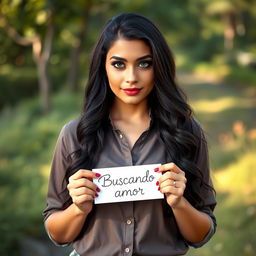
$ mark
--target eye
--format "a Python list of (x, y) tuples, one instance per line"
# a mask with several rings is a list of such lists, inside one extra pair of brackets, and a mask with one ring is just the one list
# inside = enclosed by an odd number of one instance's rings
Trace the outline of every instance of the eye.
[(116, 62), (112, 62), (111, 65), (118, 69), (123, 69), (125, 66), (123, 62), (119, 61), (114, 61)]
[(152, 66), (152, 61), (142, 61), (144, 62), (140, 62), (139, 65), (140, 68), (148, 68)]

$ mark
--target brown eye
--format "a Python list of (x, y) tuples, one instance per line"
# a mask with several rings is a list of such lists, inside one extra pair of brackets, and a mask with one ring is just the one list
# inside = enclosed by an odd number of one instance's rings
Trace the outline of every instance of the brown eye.
[(111, 65), (118, 69), (123, 69), (125, 66), (123, 62), (117, 61), (116, 62), (112, 62)]

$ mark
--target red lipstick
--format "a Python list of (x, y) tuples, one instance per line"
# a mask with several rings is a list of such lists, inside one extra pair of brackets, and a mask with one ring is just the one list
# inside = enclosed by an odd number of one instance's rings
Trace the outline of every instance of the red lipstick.
[(126, 88), (122, 90), (128, 95), (131, 96), (137, 95), (141, 90), (141, 88)]

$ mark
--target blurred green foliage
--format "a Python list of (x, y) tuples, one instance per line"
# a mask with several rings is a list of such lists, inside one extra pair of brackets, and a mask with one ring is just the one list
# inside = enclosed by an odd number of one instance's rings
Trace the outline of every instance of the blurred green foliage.
[[(50, 163), (58, 134), (63, 124), (79, 115), (83, 96), (82, 89), (85, 83), (90, 52), (103, 25), (110, 17), (121, 12), (135, 12), (145, 15), (155, 22), (164, 34), (174, 53), (179, 70), (185, 70), (195, 74), (187, 81), (181, 81), (191, 99), (191, 103), (199, 119), (209, 133), (211, 164), (219, 202), (216, 212), (219, 225), (217, 233), (210, 243), (200, 250), (191, 250), (189, 255), (199, 255), (212, 256), (218, 253), (225, 256), (255, 255), (255, 237), (253, 233), (256, 227), (256, 194), (256, 181), (252, 178), (255, 167), (256, 142), (255, 105), (255, 98), (250, 90), (256, 87), (256, 43), (255, 38), (256, 2), (252, 0), (202, 0), (194, 1), (190, 0), (176, 1), (162, 0), (157, 2), (153, 0), (75, 0), (71, 1), (43, 0), (0, 0), (0, 163), (0, 255), (19, 255), (19, 241), (24, 236), (39, 238), (45, 238), (41, 213), (44, 207), (47, 187)], [(51, 112), (43, 116), (39, 102), (38, 74), (36, 65), (33, 58), (32, 47), (19, 45), (6, 33), (5, 26), (6, 22), (26, 39), (37, 35), (41, 38), (43, 46), (46, 34), (50, 7), (54, 9), (54, 38), (48, 68), (52, 94)], [(88, 11), (82, 51), (78, 54), (79, 70), (79, 89), (71, 94), (69, 75), (73, 61), (71, 56), (81, 40), (79, 36), (79, 27), (85, 19), (85, 11)]]
[[(189, 67), (193, 69), (198, 62), (206, 61), (215, 67), (220, 63), (216, 60), (216, 56), (222, 56), (223, 63), (229, 66), (230, 71), (225, 77), (243, 81), (244, 77), (252, 77), (250, 84), (255, 85), (253, 73), (256, 65), (256, 31), (254, 27), (256, 16), (256, 6), (255, 1), (241, 0), (221, 0), (215, 1), (205, 0), (191, 1), (193, 0), (175, 1), (162, 0), (157, 4), (152, 0), (126, 0), (122, 1), (112, 0), (76, 0), (72, 1), (40, 0), (35, 1), (15, 0), (2, 0), (0, 4), (0, 66), (0, 89), (1, 101), (0, 108), (14, 103), (25, 97), (34, 96), (38, 90), (38, 86), (36, 66), (33, 61), (33, 56), (31, 46), (23, 46), (18, 44), (11, 38), (7, 34), (5, 26), (7, 24), (13, 28), (24, 38), (30, 38), (34, 36), (40, 36), (43, 48), (49, 16), (49, 8), (53, 8), (54, 28), (54, 39), (48, 69), (50, 73), (51, 91), (57, 90), (64, 86), (68, 80), (70, 68), (74, 62), (71, 57), (74, 50), (81, 41), (79, 30), (81, 23), (85, 22), (85, 27), (83, 49), (79, 54), (80, 71), (76, 75), (80, 77), (80, 85), (86, 76), (88, 60), (91, 49), (103, 25), (108, 18), (121, 12), (136, 12), (145, 15), (154, 21), (162, 30), (174, 52), (179, 52), (186, 60), (183, 67)], [(89, 17), (85, 20), (85, 13), (87, 9)], [(23, 72), (24, 76), (20, 76)]]
[(41, 212), (45, 206), (46, 189), (48, 184), (49, 164), (52, 157), (54, 146), (59, 132), (62, 125), (69, 120), (73, 119), (79, 114), (81, 101), (82, 101), (81, 95), (71, 97), (68, 93), (63, 92), (55, 97), (53, 103), (54, 110), (47, 116), (42, 116), (40, 110), (38, 100), (29, 100), (21, 104), (16, 108), (12, 110), (6, 110), (1, 113), (0, 120), (0, 129), (1, 133), (0, 142), (0, 200), (1, 204), (0, 219), (0, 237), (1, 241), (0, 250), (0, 254), (17, 255), (14, 247), (17, 243), (17, 239), (24, 235), (36, 237), (41, 237), (45, 233), (43, 229)]
[(256, 226), (256, 178), (255, 174), (256, 154), (256, 122), (254, 117), (256, 109), (255, 100), (256, 91), (249, 88), (241, 90), (241, 87), (235, 87), (229, 84), (213, 82), (206, 82), (207, 76), (190, 76), (183, 81), (184, 73), (181, 77), (181, 83), (186, 84), (185, 89), (198, 119), (201, 123), (206, 132), (209, 146), (210, 160), (213, 181), (217, 192), (217, 198), (218, 204), (215, 212), (218, 222), (217, 232), (207, 245), (200, 249), (191, 249), (188, 254), (190, 256), (212, 256), (217, 254), (225, 256), (234, 255), (247, 255), (254, 256), (256, 252), (256, 238), (254, 234)]

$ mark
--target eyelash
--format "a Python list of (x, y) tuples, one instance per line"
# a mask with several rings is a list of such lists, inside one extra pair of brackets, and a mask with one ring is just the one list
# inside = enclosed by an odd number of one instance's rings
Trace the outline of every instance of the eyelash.
[[(138, 64), (139, 67), (143, 69), (146, 69), (152, 66), (152, 61), (150, 60), (146, 61), (143, 61)], [(115, 68), (120, 70), (125, 68), (125, 64), (121, 61), (115, 61), (110, 64), (115, 67)], [(145, 67), (140, 67), (141, 64), (145, 64), (146, 62), (147, 66)], [(122, 65), (122, 67), (118, 67), (117, 65)]]

